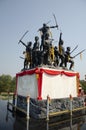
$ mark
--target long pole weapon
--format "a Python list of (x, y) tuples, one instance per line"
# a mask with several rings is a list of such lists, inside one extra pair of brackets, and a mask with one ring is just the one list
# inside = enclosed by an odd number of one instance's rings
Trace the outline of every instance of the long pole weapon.
[(25, 58), (20, 56), (21, 59), (25, 59)]
[(23, 35), (19, 41), (18, 44), (20, 43), (20, 42), (29, 31), (27, 30)]
[(50, 23), (52, 21), (48, 21), (46, 24), (46, 25)]
[(75, 51), (76, 48), (77, 50), (78, 45), (76, 46), (75, 47), (71, 52), (70, 54)]
[(74, 58), (86, 50), (86, 49), (84, 49), (78, 53), (74, 56), (72, 57)]

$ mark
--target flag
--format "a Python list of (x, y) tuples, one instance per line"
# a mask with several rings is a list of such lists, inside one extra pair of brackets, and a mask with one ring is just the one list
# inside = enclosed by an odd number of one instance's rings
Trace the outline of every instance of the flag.
[(80, 58), (82, 61), (82, 53), (80, 53)]

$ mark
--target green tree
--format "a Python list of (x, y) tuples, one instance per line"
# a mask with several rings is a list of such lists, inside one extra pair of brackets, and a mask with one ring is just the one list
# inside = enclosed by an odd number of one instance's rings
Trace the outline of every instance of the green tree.
[(11, 83), (10, 91), (13, 92), (15, 91), (16, 87), (16, 77), (13, 77)]
[(81, 80), (80, 82), (85, 93), (86, 93), (86, 81), (85, 80)]
[[(16, 86), (15, 81), (15, 77), (13, 78), (9, 75), (4, 75), (4, 74), (0, 76), (0, 92), (6, 92), (14, 90), (15, 86)], [(13, 85), (13, 86), (12, 87), (12, 85)]]

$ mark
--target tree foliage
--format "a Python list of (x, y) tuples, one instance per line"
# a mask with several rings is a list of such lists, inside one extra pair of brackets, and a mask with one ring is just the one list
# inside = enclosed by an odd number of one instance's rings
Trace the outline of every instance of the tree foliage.
[(81, 80), (80, 82), (83, 90), (84, 90), (85, 94), (86, 92), (86, 81), (85, 80)]
[(9, 92), (7, 91), (13, 92), (15, 90), (16, 84), (16, 78), (14, 76), (13, 78), (9, 75), (4, 75), (4, 74), (0, 76), (0, 92)]

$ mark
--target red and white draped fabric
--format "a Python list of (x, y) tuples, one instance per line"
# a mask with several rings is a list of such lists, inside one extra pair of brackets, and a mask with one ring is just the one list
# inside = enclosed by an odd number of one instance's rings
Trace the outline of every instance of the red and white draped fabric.
[[(40, 100), (42, 99), (42, 89), (43, 85), (42, 87), (43, 78), (43, 74), (46, 74), (51, 76), (55, 76), (59, 75), (63, 76), (64, 75), (69, 77), (73, 77), (76, 76), (78, 80), (79, 78), (79, 73), (75, 72), (68, 71), (62, 70), (51, 69), (45, 68), (37, 68), (30, 70), (26, 70), (16, 74), (16, 85), (17, 87), (18, 85), (18, 77), (21, 77), (27, 75), (28, 76), (29, 75), (30, 76), (35, 74), (36, 76), (38, 91), (37, 94), (38, 92), (37, 99)], [(16, 87), (16, 92), (17, 94), (17, 89), (19, 88)]]

